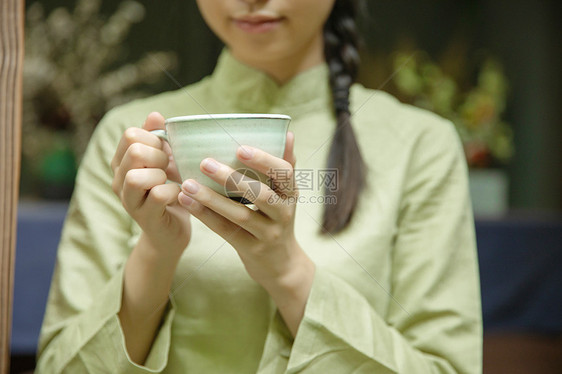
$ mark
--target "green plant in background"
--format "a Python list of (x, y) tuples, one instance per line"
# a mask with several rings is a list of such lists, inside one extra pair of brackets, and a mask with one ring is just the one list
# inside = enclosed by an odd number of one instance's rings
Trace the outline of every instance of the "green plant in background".
[[(477, 80), (475, 85), (465, 84), (463, 77), (445, 73), (444, 69), (423, 52), (397, 52), (393, 60), (396, 76), (394, 82), (398, 95), (404, 100), (420, 107), (428, 109), (452, 121), (461, 137), (469, 166), (475, 168), (484, 168), (508, 163), (513, 153), (513, 136), (510, 126), (501, 119), (506, 105), (507, 81), (500, 64), (492, 58), (488, 58), (476, 69)], [(456, 71), (466, 73), (466, 66), (457, 66)]]
[(125, 62), (126, 52), (123, 44), (132, 26), (144, 19), (145, 13), (143, 5), (136, 1), (128, 0), (122, 1), (113, 14), (106, 16), (100, 13), (101, 0), (77, 0), (73, 11), (61, 6), (47, 15), (39, 2), (33, 3), (27, 10), (24, 70), (22, 152), (24, 169), (22, 185), (26, 182), (35, 184), (39, 178), (39, 188), (49, 196), (49, 187), (44, 184), (72, 185), (77, 162), (81, 157), (96, 125), (106, 111), (114, 106), (151, 93), (145, 89), (163, 79), (165, 70), (173, 69), (176, 64), (175, 54), (168, 52), (150, 52), (136, 62)]

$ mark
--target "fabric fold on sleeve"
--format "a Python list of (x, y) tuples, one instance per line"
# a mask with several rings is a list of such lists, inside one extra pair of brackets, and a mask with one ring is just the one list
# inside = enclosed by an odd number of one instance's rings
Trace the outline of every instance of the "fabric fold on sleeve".
[(131, 360), (126, 349), (124, 335), (117, 314), (121, 307), (124, 267), (121, 267), (110, 279), (95, 298), (90, 308), (75, 317), (67, 323), (43, 349), (45, 351), (40, 357), (36, 371), (38, 373), (66, 373), (89, 372), (126, 373), (160, 373), (166, 367), (171, 338), (171, 327), (175, 310), (173, 302), (169, 302), (161, 325), (153, 342), (151, 350), (144, 365), (138, 365)]
[(304, 316), (294, 341), (279, 312), (275, 314), (268, 334), (262, 359), (258, 373), (317, 373), (334, 372), (357, 373), (433, 373), (437, 367), (443, 373), (452, 373), (456, 372), (444, 359), (425, 354), (412, 346), (401, 333), (385, 322), (356, 290), (338, 277), (323, 269), (317, 269)]
[(374, 336), (386, 334), (391, 335), (386, 324), (372, 309), (361, 295), (350, 286), (324, 269), (317, 268), (303, 319), (294, 341), (279, 313), (275, 313), (267, 338), (259, 373), (336, 372), (354, 373), (358, 370), (374, 370), (378, 373), (397, 373), (389, 359), (392, 355), (392, 345), (388, 344), (389, 338), (374, 339)]

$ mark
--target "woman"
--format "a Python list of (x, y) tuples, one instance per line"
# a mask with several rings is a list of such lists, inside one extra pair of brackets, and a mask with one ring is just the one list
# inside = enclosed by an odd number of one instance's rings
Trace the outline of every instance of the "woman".
[[(226, 45), (213, 75), (187, 88), (132, 103), (111, 111), (99, 125), (83, 161), (60, 245), (58, 259), (41, 336), (38, 366), (39, 372), (292, 373), (476, 373), (481, 371), (481, 317), (473, 222), (467, 188), (467, 170), (460, 142), (452, 125), (430, 113), (400, 104), (388, 95), (353, 84), (358, 66), (353, 0), (197, 0), (204, 19)], [(164, 116), (228, 112), (285, 113), (293, 117), (283, 160), (251, 147), (239, 148), (236, 157), (256, 170), (287, 170), (274, 177), (275, 189), (262, 188), (254, 204), (259, 208), (257, 212), (219, 195), (189, 179), (177, 186), (166, 179), (180, 181), (167, 145), (148, 131), (164, 127)], [(325, 168), (338, 171), (336, 188), (324, 188), (325, 195), (334, 195), (337, 204), (322, 204), (317, 188), (297, 188), (295, 177), (299, 170), (313, 171), (316, 183)], [(201, 162), (201, 171), (222, 184), (232, 169), (207, 158)], [(129, 126), (144, 122), (142, 129)]]

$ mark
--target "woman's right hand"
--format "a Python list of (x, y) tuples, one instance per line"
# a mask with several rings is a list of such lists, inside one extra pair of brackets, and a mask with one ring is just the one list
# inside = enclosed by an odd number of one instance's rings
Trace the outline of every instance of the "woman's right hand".
[(179, 174), (173, 160), (169, 145), (149, 131), (165, 128), (165, 120), (160, 113), (151, 113), (147, 117), (142, 128), (129, 128), (123, 134), (111, 164), (114, 174), (112, 187), (128, 213), (139, 225), (143, 231), (125, 266), (121, 309), (118, 314), (124, 334), (128, 354), (135, 363), (143, 364), (147, 356), (161, 321), (169, 295), (176, 267), (183, 252), (189, 242), (191, 234), (190, 216), (187, 210), (178, 204), (180, 189), (178, 183), (165, 183), (169, 181), (180, 182)]
[(189, 242), (191, 234), (190, 216), (187, 210), (179, 205), (177, 198), (181, 188), (175, 183), (166, 183), (167, 180), (181, 183), (178, 171), (174, 163), (169, 145), (149, 131), (159, 129), (165, 129), (165, 119), (160, 113), (151, 113), (147, 117), (142, 128), (130, 128), (125, 131), (121, 139), (111, 164), (114, 174), (112, 186), (113, 190), (121, 200), (124, 207), (130, 215), (139, 225), (143, 231), (142, 240), (147, 240), (152, 248), (160, 255), (170, 255), (179, 257)]

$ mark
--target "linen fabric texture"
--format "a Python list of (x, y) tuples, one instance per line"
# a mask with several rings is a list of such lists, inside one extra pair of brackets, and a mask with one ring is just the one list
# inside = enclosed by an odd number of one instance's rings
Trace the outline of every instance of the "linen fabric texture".
[(128, 356), (117, 314), (121, 303), (124, 265), (141, 232), (110, 187), (113, 176), (110, 164), (123, 131), (128, 127), (141, 125), (149, 112), (158, 111), (166, 117), (213, 113), (282, 113), (293, 117), (289, 130), (295, 133), (296, 171), (313, 170), (314, 179), (325, 167), (335, 123), (328, 80), (329, 72), (325, 64), (306, 70), (281, 87), (263, 73), (238, 62), (225, 49), (213, 74), (193, 85), (121, 106), (109, 112), (97, 127), (82, 162), (63, 232), (40, 338), (37, 373), (477, 373), (481, 373), (482, 351), (482, 324), (474, 223), (468, 189), (467, 170), (463, 149), (453, 124), (431, 113), (401, 103), (384, 92), (367, 89), (356, 83), (351, 90), (352, 124), (368, 168), (367, 185), (350, 226), (339, 234), (320, 236), (323, 207), (320, 188), (302, 189), (294, 225), (298, 242), (316, 264), (316, 273), (302, 322), (294, 340), (267, 293), (249, 277), (234, 248), (193, 217), (192, 238), (178, 265), (165, 315), (144, 366), (134, 364)]

